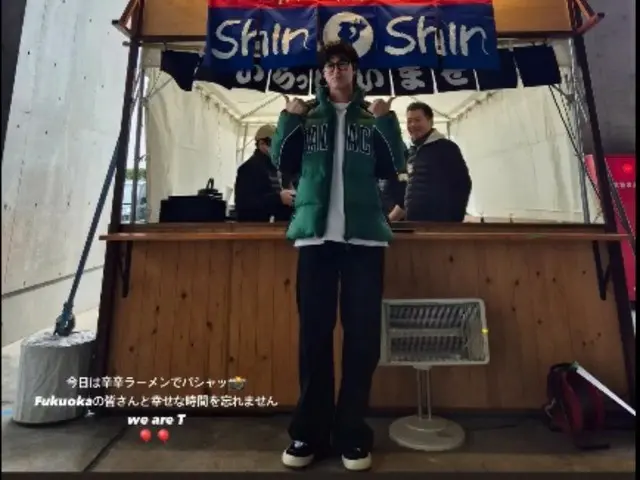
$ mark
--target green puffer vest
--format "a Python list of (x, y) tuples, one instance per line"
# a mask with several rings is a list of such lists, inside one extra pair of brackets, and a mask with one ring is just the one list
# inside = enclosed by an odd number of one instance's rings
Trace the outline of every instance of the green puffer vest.
[[(354, 239), (377, 241), (390, 241), (392, 233), (382, 208), (378, 188), (378, 178), (389, 178), (405, 167), (404, 146), (398, 121), (394, 111), (377, 119), (368, 112), (361, 91), (356, 91), (347, 109), (346, 116), (345, 146), (343, 170), (344, 186), (345, 240)], [(325, 233), (329, 202), (334, 156), (335, 129), (337, 121), (335, 108), (329, 99), (326, 89), (320, 89), (316, 99), (306, 117), (282, 111), (271, 148), (273, 162), (281, 172), (291, 175), (301, 174), (295, 201), (295, 213), (287, 231), (287, 238), (292, 240), (322, 237)]]

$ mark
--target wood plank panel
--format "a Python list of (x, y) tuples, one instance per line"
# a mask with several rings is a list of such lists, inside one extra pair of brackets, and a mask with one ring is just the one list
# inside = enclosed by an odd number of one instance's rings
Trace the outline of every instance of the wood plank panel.
[[(516, 32), (525, 33), (550, 32), (571, 32), (571, 25), (567, 0), (493, 0), (496, 28), (499, 35), (503, 35)], [(207, 0), (145, 0), (142, 36), (205, 36), (207, 20)]]
[(256, 376), (248, 379), (255, 388), (254, 395), (265, 396), (273, 396), (273, 376), (272, 365), (274, 361), (273, 349), (279, 347), (274, 342), (274, 336), (277, 340), (277, 334), (274, 330), (275, 316), (274, 289), (273, 280), (276, 265), (275, 260), (275, 247), (273, 242), (262, 241), (252, 247), (257, 251), (258, 260), (254, 266), (258, 282), (256, 303), (257, 307), (255, 323), (255, 344), (256, 364), (255, 368)]
[(522, 366), (521, 353), (518, 348), (521, 338), (519, 334), (513, 334), (517, 329), (511, 303), (513, 282), (511, 279), (513, 275), (517, 275), (511, 262), (510, 253), (506, 244), (488, 244), (481, 250), (476, 252), (479, 264), (480, 274), (478, 280), (479, 295), (485, 302), (490, 344), (490, 362), (487, 368), (487, 381), (488, 403), (499, 407), (516, 404), (521, 397), (519, 393), (520, 377), (519, 371)]
[(195, 373), (190, 367), (189, 359), (193, 352), (190, 343), (193, 311), (197, 308), (201, 299), (193, 295), (194, 283), (194, 275), (196, 271), (196, 242), (184, 242), (177, 245), (178, 251), (176, 275), (173, 281), (175, 285), (174, 294), (173, 327), (169, 336), (171, 343), (168, 352), (170, 356), (170, 377), (176, 381), (181, 395), (193, 395), (196, 391), (194, 381), (198, 382)]
[[(129, 377), (134, 379), (135, 384), (131, 389), (127, 389), (127, 394), (140, 396), (146, 393), (146, 384), (141, 382), (148, 380), (139, 378), (136, 370), (141, 324), (140, 322), (124, 321), (115, 323), (111, 333), (111, 348), (116, 352), (111, 358), (108, 376), (113, 378), (118, 377), (125, 378)], [(117, 278), (115, 295), (116, 299), (114, 312), (117, 318), (128, 319), (136, 318), (143, 314), (147, 244), (141, 244), (131, 248), (131, 256), (129, 289), (127, 297), (123, 297), (123, 283), (122, 278)], [(123, 395), (123, 388), (109, 388), (111, 394)], [(122, 244), (121, 248), (123, 252), (122, 260), (125, 260), (126, 245)]]
[[(572, 346), (570, 333), (566, 327), (567, 318), (564, 312), (564, 304), (568, 300), (558, 293), (558, 270), (555, 264), (560, 264), (563, 260), (559, 257), (557, 248), (549, 249), (542, 249), (537, 245), (531, 245), (528, 249), (529, 266), (531, 277), (531, 289), (534, 293), (533, 298), (536, 303), (533, 307), (536, 317), (535, 322), (537, 326), (534, 337), (537, 339), (539, 358), (537, 386), (546, 385), (546, 377), (549, 367), (560, 362), (572, 361)], [(571, 277), (568, 281), (574, 281)]]
[[(209, 378), (209, 345), (207, 340), (210, 336), (209, 324), (213, 327), (209, 320), (209, 309), (211, 298), (209, 285), (213, 282), (210, 274), (211, 268), (210, 264), (212, 257), (211, 252), (212, 244), (204, 242), (198, 242), (192, 246), (194, 261), (191, 274), (192, 278), (189, 294), (192, 303), (190, 313), (189, 344), (186, 352), (187, 358), (187, 374), (197, 380), (197, 384), (187, 389), (187, 394), (198, 395), (208, 394), (208, 387), (206, 383)], [(214, 348), (214, 356), (226, 342), (222, 342)], [(217, 320), (222, 322), (224, 326), (226, 323), (226, 314)], [(220, 334), (211, 336), (213, 340), (220, 341)], [(221, 368), (223, 377), (226, 377), (226, 368)], [(226, 333), (222, 329), (222, 334)]]
[[(374, 376), (370, 403), (372, 408), (392, 406), (399, 407), (417, 407), (417, 392), (416, 375), (414, 369), (409, 367), (388, 367), (384, 366), (378, 368)], [(397, 298), (402, 299), (415, 298), (415, 272), (412, 260), (412, 250), (406, 246), (395, 241), (385, 254), (385, 277), (383, 294), (385, 298)]]
[(272, 283), (274, 295), (274, 312), (272, 342), (273, 353), (271, 370), (272, 380), (272, 390), (275, 401), (280, 405), (292, 407), (296, 405), (299, 393), (297, 368), (290, 368), (298, 363), (298, 319), (295, 290), (296, 274), (297, 252), (292, 246), (284, 242), (274, 242), (274, 249), (275, 264)]
[[(227, 384), (221, 385), (214, 382), (227, 381), (231, 375), (229, 369), (230, 319), (231, 298), (232, 248), (232, 243), (224, 243), (210, 242), (207, 249), (203, 253), (202, 262), (208, 265), (208, 276), (207, 280), (208, 292), (208, 301), (205, 325), (207, 334), (199, 340), (206, 343), (206, 377), (208, 382), (205, 386), (205, 393), (211, 396), (216, 395), (224, 395), (228, 393)], [(204, 255), (209, 255), (208, 262)]]
[[(193, 377), (222, 381), (238, 375), (248, 379), (245, 391), (230, 393), (227, 387), (201, 385), (185, 387), (133, 387), (126, 395), (208, 395), (271, 396), (282, 407), (292, 409), (298, 399), (298, 324), (295, 289), (297, 251), (285, 241), (249, 241), (137, 242), (133, 243), (130, 294), (125, 299), (116, 291), (115, 316), (111, 333), (109, 375), (145, 381), (158, 377)], [(596, 274), (589, 242), (540, 243), (484, 241), (433, 242), (397, 241), (386, 252), (384, 298), (483, 298), (487, 308), (491, 361), (488, 366), (434, 368), (432, 378), (433, 403), (435, 407), (503, 409), (538, 408), (544, 402), (547, 369), (556, 362), (578, 361), (619, 394), (627, 394), (615, 304), (611, 290), (604, 302), (598, 297)], [(371, 398), (372, 408), (416, 407), (416, 371), (407, 367), (380, 367), (376, 373)], [(341, 333), (336, 328), (336, 360), (340, 359)]]
[[(558, 257), (564, 260), (558, 264), (563, 274), (567, 326), (572, 338), (572, 352), (575, 360), (612, 389), (626, 396), (628, 389), (621, 368), (611, 368), (623, 364), (623, 356), (620, 341), (620, 330), (618, 324), (612, 284), (609, 282), (607, 292), (607, 301), (601, 301), (598, 295), (596, 269), (589, 249), (579, 245), (557, 245), (556, 249)], [(607, 259), (606, 252), (602, 248), (603, 259)]]
[[(509, 263), (509, 269), (511, 285), (511, 315), (514, 323), (517, 327), (517, 336), (513, 341), (516, 350), (520, 353), (519, 358), (521, 377), (527, 381), (519, 381), (514, 387), (518, 394), (518, 398), (523, 399), (534, 398), (540, 393), (540, 387), (545, 381), (547, 366), (540, 363), (539, 346), (540, 342), (536, 334), (538, 327), (535, 316), (535, 308), (541, 301), (533, 298), (530, 288), (533, 277), (530, 271), (528, 250), (520, 248), (515, 249), (508, 245), (506, 253)], [(529, 337), (524, 336), (519, 332), (531, 332)], [(522, 407), (527, 407), (519, 402)], [(491, 333), (489, 332), (491, 344)]]
[(184, 247), (189, 244), (173, 242), (168, 245), (169, 248), (162, 249), (162, 258), (158, 259), (161, 276), (157, 293), (155, 314), (157, 323), (155, 330), (155, 355), (153, 361), (153, 379), (158, 381), (149, 393), (164, 397), (171, 396), (178, 396), (182, 390), (176, 386), (179, 379), (173, 379), (171, 375), (172, 365), (172, 348), (175, 341), (174, 332), (174, 326), (181, 320), (175, 317), (178, 304), (178, 291), (179, 285), (176, 281), (179, 267), (181, 246)]
[[(443, 274), (450, 269), (450, 260), (455, 252), (455, 246), (443, 242), (433, 246), (437, 248), (429, 252), (429, 258), (427, 262), (424, 256), (424, 250), (418, 245), (411, 245), (412, 257), (412, 263), (415, 267), (417, 284), (421, 290), (413, 292), (414, 295), (418, 294), (417, 298), (450, 298), (454, 291), (457, 298), (462, 297), (457, 292), (457, 288), (449, 275)], [(438, 387), (432, 389), (432, 404), (436, 406), (448, 401), (451, 409), (459, 406), (460, 402), (464, 403), (463, 399), (450, 393), (458, 392), (462, 389), (466, 390), (464, 383), (467, 376), (466, 371), (469, 367), (443, 367), (431, 369), (431, 385)], [(472, 277), (474, 271), (470, 270), (467, 273), (468, 277)], [(451, 404), (453, 398), (456, 402)]]
[[(600, 224), (538, 223), (515, 222), (491, 223), (439, 223), (417, 222), (400, 222), (393, 225), (399, 228), (412, 229), (417, 232), (436, 233), (499, 233), (505, 235), (516, 233), (531, 233), (537, 235), (544, 233), (590, 234), (594, 235), (604, 233), (604, 226)], [(255, 234), (276, 232), (280, 234), (279, 241), (284, 239), (287, 223), (282, 222), (274, 223), (229, 222), (227, 223), (167, 223), (131, 224), (121, 225), (121, 233), (149, 233), (153, 232), (194, 233), (226, 233), (230, 232)]]
[[(480, 247), (479, 243), (469, 242), (460, 248), (451, 248), (447, 268), (450, 272), (449, 276), (452, 290), (447, 294), (451, 295), (453, 291), (458, 296), (462, 298), (482, 298), (480, 291), (480, 268), (482, 263), (477, 254)], [(488, 367), (484, 366), (461, 367), (458, 377), (461, 383), (458, 391), (467, 391), (474, 392), (475, 401), (479, 408), (489, 408), (490, 404), (489, 400)], [(448, 374), (451, 374), (453, 369), (449, 369)]]
[[(160, 290), (165, 250), (162, 246), (151, 243), (141, 244), (142, 247), (146, 245), (145, 270), (144, 284), (141, 293), (143, 297), (139, 320), (134, 317), (117, 319), (123, 322), (139, 322), (140, 326), (138, 340), (136, 368), (136, 381), (147, 382), (146, 395), (157, 395), (162, 392), (152, 384), (156, 377), (155, 363), (157, 336), (159, 321), (158, 317), (159, 311), (158, 301), (161, 294)], [(134, 250), (140, 248), (137, 244), (133, 245)]]
[(258, 258), (257, 244), (253, 242), (234, 242), (232, 249), (232, 258), (230, 291), (229, 332), (229, 374), (231, 378), (238, 376), (246, 379), (247, 384), (242, 394), (250, 396), (262, 395), (265, 393), (258, 390), (256, 384), (259, 376), (265, 373), (260, 368), (260, 363), (256, 353), (257, 327), (261, 319), (257, 298), (258, 294), (259, 278), (257, 274)]

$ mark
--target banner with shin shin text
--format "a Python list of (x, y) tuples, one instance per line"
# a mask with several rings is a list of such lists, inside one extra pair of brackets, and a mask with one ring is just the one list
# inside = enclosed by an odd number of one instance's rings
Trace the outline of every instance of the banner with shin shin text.
[(360, 57), (360, 67), (366, 69), (384, 69), (404, 67), (425, 67), (439, 69), (474, 69), (490, 70), (500, 68), (492, 0), (209, 0), (206, 54), (204, 60), (206, 67), (217, 72), (234, 72), (250, 69), (257, 65), (266, 70), (315, 67), (317, 62), (317, 51), (326, 43), (342, 41), (352, 44)]

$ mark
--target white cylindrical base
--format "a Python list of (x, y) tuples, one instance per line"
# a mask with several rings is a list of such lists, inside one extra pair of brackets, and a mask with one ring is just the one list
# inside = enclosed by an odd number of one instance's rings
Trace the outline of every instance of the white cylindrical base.
[(400, 418), (391, 424), (389, 431), (391, 439), (399, 445), (410, 449), (431, 452), (452, 450), (458, 448), (464, 443), (465, 437), (465, 433), (461, 426), (451, 421), (439, 417), (423, 418), (416, 416)]
[[(88, 378), (95, 333), (88, 331), (73, 332), (69, 337), (58, 337), (49, 332), (36, 334), (24, 340), (21, 345), (16, 401), (13, 414), (13, 420), (18, 423), (33, 425), (56, 423), (75, 419), (84, 416), (87, 411), (87, 406), (82, 400), (88, 398), (88, 391), (79, 389), (79, 378)], [(75, 379), (75, 383), (68, 380), (71, 378)]]

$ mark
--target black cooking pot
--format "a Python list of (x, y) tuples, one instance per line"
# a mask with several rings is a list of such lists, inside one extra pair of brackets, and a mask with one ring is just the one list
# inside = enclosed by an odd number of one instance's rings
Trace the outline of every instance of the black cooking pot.
[(217, 200), (222, 200), (222, 194), (218, 190), (214, 188), (214, 179), (210, 177), (205, 187), (205, 188), (199, 190), (198, 193), (199, 196), (209, 196), (214, 198)]

